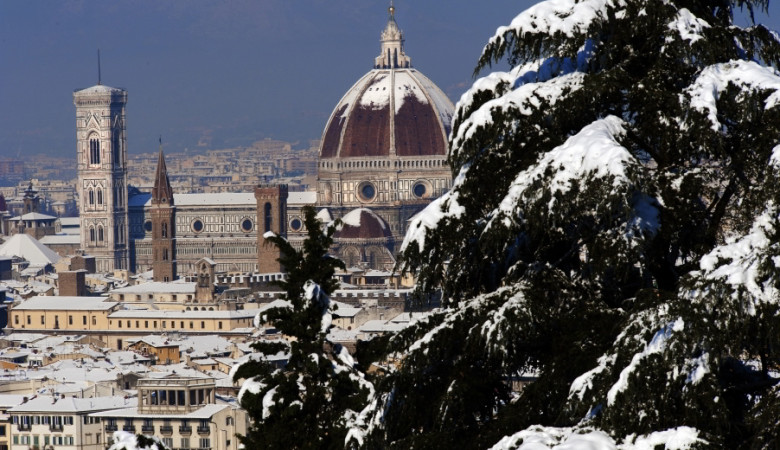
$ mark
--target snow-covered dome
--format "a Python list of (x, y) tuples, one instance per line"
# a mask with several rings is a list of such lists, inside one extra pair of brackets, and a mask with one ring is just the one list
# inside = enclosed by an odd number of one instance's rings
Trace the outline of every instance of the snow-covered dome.
[(350, 88), (337, 105), (330, 117), (323, 133), (319, 158), (409, 157), (447, 155), (447, 141), (454, 110), (452, 102), (430, 79), (411, 67), (411, 61), (403, 49), (404, 38), (394, 18), (395, 8), (391, 7), (388, 23), (381, 35), (381, 52), (375, 61), (374, 68)]
[(392, 236), (389, 225), (381, 217), (369, 209), (365, 208), (358, 208), (348, 213), (341, 219), (343, 223), (342, 227), (334, 234), (334, 238), (339, 239), (385, 239)]

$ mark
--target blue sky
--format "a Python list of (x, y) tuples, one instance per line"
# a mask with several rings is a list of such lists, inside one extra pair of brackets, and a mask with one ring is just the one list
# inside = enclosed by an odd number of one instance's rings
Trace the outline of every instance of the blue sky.
[[(160, 134), (168, 152), (188, 149), (242, 146), (266, 137), (305, 142), (319, 137), (332, 109), (347, 89), (372, 67), (374, 57), (379, 53), (379, 33), (387, 21), (387, 0), (101, 0), (27, 1), (3, 0), (0, 9), (0, 157), (43, 153), (66, 156), (75, 152), (75, 111), (71, 92), (97, 83), (96, 50), (101, 48), (103, 84), (128, 89), (128, 147), (132, 153), (155, 151)], [(426, 74), (455, 101), (472, 82), (472, 72), (481, 49), (498, 26), (508, 24), (515, 15), (536, 2), (528, 0), (396, 0), (397, 20), (406, 37), (406, 50), (416, 68)], [(780, 23), (780, 6), (770, 5), (771, 21), (762, 15), (758, 20), (777, 30)]]

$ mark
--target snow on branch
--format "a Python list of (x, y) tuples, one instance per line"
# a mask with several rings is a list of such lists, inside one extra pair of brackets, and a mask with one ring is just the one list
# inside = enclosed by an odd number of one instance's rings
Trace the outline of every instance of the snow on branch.
[(595, 21), (601, 21), (606, 19), (608, 9), (625, 5), (624, 0), (548, 0), (535, 5), (516, 16), (508, 26), (499, 27), (494, 35), (489, 41), (487, 46), (502, 44), (506, 34), (511, 32), (521, 38), (527, 34), (550, 35), (560, 34), (570, 38), (583, 34)]
[[(689, 41), (691, 44), (703, 38), (702, 33), (705, 28), (709, 28), (711, 26), (705, 21), (695, 16), (686, 8), (683, 8), (679, 10), (677, 15), (673, 21), (668, 24), (668, 28), (679, 35), (680, 39), (684, 41)], [(667, 37), (666, 42), (672, 41), (672, 37)]]
[(707, 114), (712, 129), (717, 132), (721, 127), (718, 117), (717, 102), (721, 94), (729, 85), (733, 85), (744, 91), (752, 92), (762, 90), (773, 91), (765, 101), (765, 108), (769, 109), (777, 105), (780, 101), (780, 77), (774, 69), (762, 66), (752, 61), (735, 60), (727, 63), (714, 64), (703, 69), (692, 85), (687, 88), (681, 101), (689, 99), (691, 107)]
[(622, 443), (618, 444), (604, 431), (588, 427), (553, 427), (533, 426), (510, 436), (506, 436), (493, 446), (490, 450), (540, 450), (544, 449), (559, 450), (630, 450), (651, 449), (659, 447), (670, 450), (677, 449), (690, 449), (696, 444), (707, 444), (707, 442), (699, 437), (699, 431), (693, 428), (684, 426), (651, 433), (646, 435), (630, 436)]
[(715, 282), (723, 283), (733, 288), (731, 296), (737, 298), (744, 291), (750, 300), (747, 304), (747, 313), (752, 315), (756, 313), (756, 306), (761, 303), (776, 303), (780, 299), (780, 295), (772, 282), (761, 278), (761, 264), (769, 258), (773, 258), (771, 264), (776, 267), (780, 264), (780, 258), (770, 256), (777, 253), (778, 243), (772, 243), (769, 237), (774, 234), (778, 217), (777, 208), (771, 203), (763, 213), (756, 218), (749, 233), (729, 240), (724, 244), (719, 246), (700, 259), (700, 271), (691, 274), (699, 278), (695, 289), (690, 292), (691, 297), (706, 300), (710, 295), (710, 286)]

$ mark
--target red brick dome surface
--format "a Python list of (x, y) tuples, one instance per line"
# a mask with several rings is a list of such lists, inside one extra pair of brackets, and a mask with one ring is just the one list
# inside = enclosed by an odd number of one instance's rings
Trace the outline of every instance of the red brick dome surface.
[(334, 110), (325, 128), (320, 151), (320, 158), (346, 157), (351, 158), (399, 156), (399, 157), (445, 155), (447, 150), (447, 137), (450, 131), (454, 107), (445, 94), (430, 80), (417, 70), (410, 68), (398, 69), (376, 69), (369, 72), (356, 83), (344, 96)]
[(388, 238), (392, 235), (389, 225), (378, 215), (369, 209), (365, 208), (359, 208), (349, 212), (341, 219), (343, 223), (342, 228), (334, 234), (334, 238), (341, 239), (369, 239)]

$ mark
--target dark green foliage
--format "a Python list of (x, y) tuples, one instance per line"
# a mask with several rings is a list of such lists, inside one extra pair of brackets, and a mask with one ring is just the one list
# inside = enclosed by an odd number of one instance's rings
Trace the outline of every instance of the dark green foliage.
[[(256, 392), (247, 392), (243, 395), (241, 403), (253, 420), (246, 436), (241, 436), (241, 442), (249, 449), (301, 449), (344, 448), (347, 421), (364, 406), (367, 393), (354, 369), (339, 361), (341, 346), (327, 342), (323, 319), (328, 313), (331, 303), (326, 295), (338, 286), (332, 275), (338, 267), (345, 268), (342, 262), (329, 256), (327, 252), (332, 242), (333, 226), (323, 231), (312, 207), (304, 207), (304, 213), (308, 236), (301, 251), (294, 249), (286, 239), (277, 236), (269, 239), (281, 249), (280, 263), (288, 270), (286, 280), (280, 283), (286, 292), (285, 299), (291, 303), (291, 308), (275, 308), (268, 311), (266, 316), (291, 342), (282, 346), (290, 353), (286, 366), (281, 370), (265, 361), (249, 361), (236, 370), (235, 379), (248, 378), (263, 384)], [(278, 352), (282, 347), (279, 343), (257, 342), (254, 348), (268, 354)]]
[[(458, 178), (451, 192), (435, 206), (442, 217), (420, 239), (407, 244), (402, 255), (404, 268), (418, 275), (421, 295), (441, 292), (445, 310), (390, 339), (389, 351), (406, 355), (402, 366), (382, 382), (383, 401), (374, 413), (382, 420), (371, 441), (418, 448), (486, 448), (505, 436), (534, 425), (573, 427), (586, 423), (606, 431), (617, 440), (683, 426), (694, 427), (711, 446), (772, 448), (777, 442), (778, 393), (776, 371), (780, 366), (780, 221), (780, 179), (775, 147), (780, 143), (780, 107), (767, 103), (776, 86), (735, 81), (699, 89), (715, 96), (711, 110), (702, 107), (693, 93), (713, 69), (718, 77), (738, 66), (743, 72), (759, 73), (758, 63), (777, 68), (780, 58), (780, 42), (762, 25), (741, 29), (732, 24), (734, 8), (766, 8), (766, 1), (610, 1), (603, 14), (566, 34), (509, 29), (486, 45), (477, 71), (505, 58), (515, 67), (528, 64), (525, 75), (496, 74), (496, 81), (482, 80), (458, 108), (450, 141), (450, 161)], [(619, 171), (605, 163), (558, 186), (557, 176), (589, 160), (554, 163), (555, 151), (587, 137), (594, 151), (605, 146), (604, 131), (622, 151)], [(686, 38), (671, 23), (688, 13), (707, 23)], [(514, 376), (531, 371), (539, 380), (512, 396), (506, 384)]]

